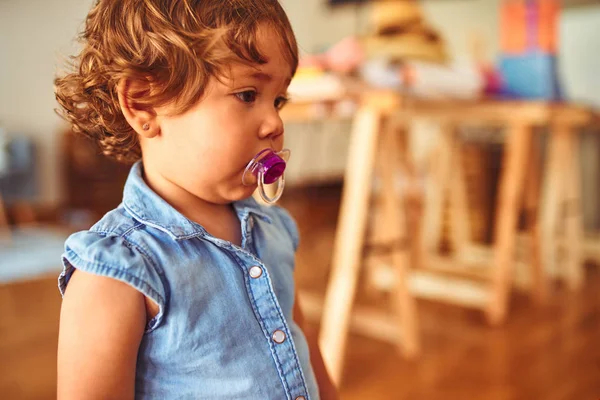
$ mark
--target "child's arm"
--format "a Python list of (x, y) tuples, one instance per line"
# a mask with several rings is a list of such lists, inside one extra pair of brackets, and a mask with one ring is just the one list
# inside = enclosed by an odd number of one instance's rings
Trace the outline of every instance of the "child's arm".
[[(321, 400), (335, 400), (339, 399), (338, 392), (329, 375), (325, 366), (319, 347), (316, 335), (307, 335), (307, 340), (309, 348), (311, 363), (313, 367), (319, 388), (320, 396)], [(296, 295), (293, 314), (295, 323), (305, 332), (304, 325), (304, 317), (299, 303), (298, 296)]]
[(58, 400), (125, 399), (134, 399), (135, 373), (138, 349), (145, 329), (146, 319), (145, 297), (129, 285), (113, 279), (94, 275), (81, 271), (76, 271), (71, 278), (64, 296), (61, 311), (58, 350)]

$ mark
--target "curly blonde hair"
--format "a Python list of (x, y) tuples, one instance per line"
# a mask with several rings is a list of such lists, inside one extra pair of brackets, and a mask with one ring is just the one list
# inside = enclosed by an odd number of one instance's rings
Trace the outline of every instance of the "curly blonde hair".
[(140, 108), (174, 104), (176, 114), (185, 112), (200, 100), (210, 77), (222, 75), (233, 60), (255, 65), (267, 62), (257, 47), (257, 32), (259, 24), (266, 24), (280, 33), (283, 56), (289, 63), (294, 75), (298, 62), (297, 43), (287, 16), (277, 0), (98, 0), (87, 16), (85, 28), (80, 37), (84, 47), (79, 55), (72, 58), (73, 71), (55, 79), (55, 94), (60, 107), (57, 111), (72, 125), (75, 132), (83, 134), (97, 143), (104, 154), (121, 162), (133, 162), (141, 158), (141, 151), (136, 133), (122, 115), (116, 87), (123, 78), (142, 83), (143, 88), (129, 95)]

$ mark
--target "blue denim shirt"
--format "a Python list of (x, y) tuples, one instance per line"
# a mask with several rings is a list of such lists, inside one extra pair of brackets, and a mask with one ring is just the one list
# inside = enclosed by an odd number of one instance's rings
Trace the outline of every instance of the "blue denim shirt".
[(261, 206), (251, 198), (235, 203), (234, 207), (241, 223), (242, 239), (241, 247), (212, 236), (201, 226), (183, 216), (149, 188), (143, 180), (141, 162), (133, 166), (125, 187), (123, 203), (107, 214), (88, 231), (75, 233), (67, 240), (63, 257), (64, 270), (59, 278), (59, 289), (63, 295), (74, 268), (126, 282), (159, 305), (159, 312), (148, 324), (139, 349), (136, 374), (136, 399), (303, 399), (319, 399), (318, 388), (311, 365), (306, 339), (292, 317), (294, 298), (294, 256), (298, 241), (297, 227), (289, 214), (281, 208)]

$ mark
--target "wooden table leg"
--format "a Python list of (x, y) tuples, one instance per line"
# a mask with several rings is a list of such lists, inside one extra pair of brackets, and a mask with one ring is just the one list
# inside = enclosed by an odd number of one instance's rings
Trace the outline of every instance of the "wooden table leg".
[(411, 257), (411, 249), (407, 229), (406, 209), (403, 200), (396, 190), (396, 181), (399, 164), (400, 146), (398, 135), (400, 132), (387, 128), (382, 131), (380, 154), (383, 167), (379, 170), (382, 182), (386, 237), (401, 240), (400, 246), (393, 246), (392, 261), (397, 278), (394, 290), (394, 305), (399, 324), (398, 347), (406, 357), (413, 358), (419, 353), (420, 343), (419, 345), (418, 325), (415, 299), (408, 287), (409, 272)]
[(565, 238), (566, 245), (564, 251), (565, 256), (564, 269), (565, 276), (569, 289), (576, 290), (582, 286), (583, 280), (583, 253), (582, 255), (584, 236), (581, 184), (581, 166), (580, 149), (577, 128), (572, 126), (559, 127), (557, 133), (563, 136), (563, 141), (565, 148), (565, 157), (563, 169), (563, 174), (565, 182), (564, 198)]
[(540, 144), (538, 135), (534, 135), (531, 139), (531, 146), (527, 177), (526, 176), (527, 183), (525, 189), (525, 206), (527, 229), (530, 236), (529, 257), (530, 268), (534, 295), (538, 302), (543, 303), (548, 299), (548, 279), (542, 262), (541, 245), (542, 240), (538, 215), (539, 211), (541, 184), (541, 171)]
[(523, 185), (532, 133), (530, 127), (522, 123), (517, 122), (510, 125), (507, 132), (507, 143), (500, 180), (500, 184), (497, 205), (494, 245), (494, 254), (492, 290), (488, 311), (488, 318), (491, 324), (502, 324), (506, 317), (508, 301), (512, 281), (518, 213), (523, 196)]
[(348, 332), (351, 310), (354, 299), (358, 277), (367, 218), (378, 135), (382, 118), (380, 112), (375, 108), (366, 106), (358, 110), (354, 118), (349, 147), (348, 161), (344, 179), (344, 185), (333, 253), (330, 278), (325, 299), (320, 331), (320, 347), (327, 367), (335, 382), (340, 382), (342, 372), (344, 353)]

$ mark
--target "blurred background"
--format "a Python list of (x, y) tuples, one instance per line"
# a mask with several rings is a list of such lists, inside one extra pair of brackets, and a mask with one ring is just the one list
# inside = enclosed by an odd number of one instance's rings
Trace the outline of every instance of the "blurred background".
[[(296, 275), (301, 302), (309, 321), (308, 334), (319, 335), (324, 355), (345, 399), (600, 399), (600, 157), (600, 2), (593, 0), (401, 0), (393, 1), (281, 0), (296, 32), (301, 52), (301, 65), (290, 87), (291, 102), (282, 113), (292, 155), (287, 172), (287, 188), (280, 202), (298, 220), (301, 236)], [(56, 287), (63, 242), (70, 233), (86, 228), (119, 203), (129, 167), (104, 159), (93, 144), (70, 134), (69, 127), (54, 114), (53, 77), (79, 48), (75, 38), (93, 1), (67, 0), (0, 0), (0, 316), (0, 399), (54, 399), (60, 296)]]

